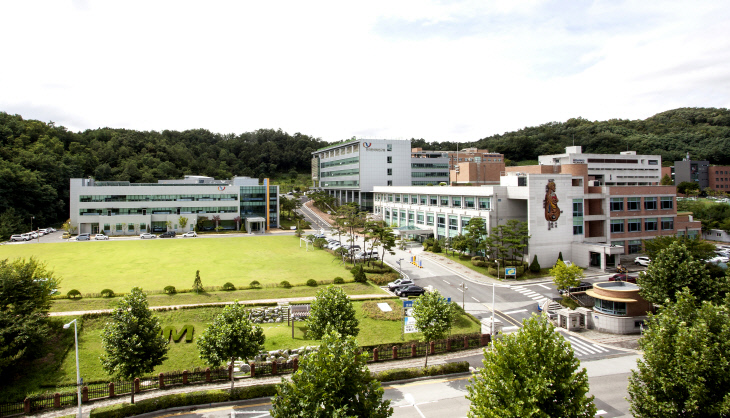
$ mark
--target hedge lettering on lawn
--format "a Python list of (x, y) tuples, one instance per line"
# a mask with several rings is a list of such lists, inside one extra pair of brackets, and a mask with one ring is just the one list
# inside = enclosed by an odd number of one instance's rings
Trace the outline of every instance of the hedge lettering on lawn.
[(164, 327), (161, 334), (165, 339), (170, 340), (177, 342), (185, 335), (186, 336), (185, 341), (189, 343), (193, 341), (194, 325), (186, 325), (178, 332), (175, 326), (168, 326)]

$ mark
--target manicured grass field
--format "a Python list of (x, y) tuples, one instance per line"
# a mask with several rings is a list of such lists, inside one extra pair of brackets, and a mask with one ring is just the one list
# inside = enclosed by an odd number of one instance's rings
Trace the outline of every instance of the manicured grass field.
[(160, 291), (166, 286), (171, 285), (179, 289), (188, 289), (192, 287), (196, 270), (200, 271), (203, 286), (221, 286), (229, 281), (236, 286), (247, 286), (252, 280), (257, 280), (264, 286), (287, 280), (293, 285), (305, 283), (308, 279), (331, 280), (338, 276), (348, 278), (349, 272), (338, 264), (330, 253), (318, 249), (307, 251), (299, 246), (299, 240), (292, 236), (255, 236), (248, 237), (197, 238), (193, 239), (176, 238), (172, 239), (66, 242), (0, 246), (0, 259), (28, 258), (32, 256), (43, 262), (62, 279), (60, 291), (64, 294), (71, 289), (76, 289), (83, 293), (97, 293), (107, 288), (117, 292), (128, 292), (133, 286), (139, 286), (149, 292)]
[[(40, 388), (40, 384), (49, 385), (75, 381), (76, 372), (75, 357), (73, 343), (73, 331), (61, 330), (61, 324), (70, 321), (71, 317), (53, 319), (55, 333), (49, 342), (49, 354), (28, 367), (22, 378), (9, 387), (0, 387), (4, 400), (16, 396), (24, 396), (26, 392), (48, 390)], [(184, 337), (178, 342), (170, 342), (169, 359), (155, 369), (155, 374), (162, 372), (206, 367), (204, 361), (200, 359), (195, 341), (223, 308), (216, 307), (166, 311), (155, 313), (160, 319), (163, 327), (170, 325), (179, 329), (186, 325), (194, 325), (194, 342), (186, 343)], [(99, 357), (103, 352), (100, 335), (108, 316), (82, 320), (79, 335), (79, 347), (81, 375), (86, 382), (109, 379), (109, 376), (101, 368)], [(353, 302), (356, 309), (360, 332), (357, 338), (359, 345), (371, 345), (401, 342), (401, 321), (374, 320), (364, 316), (361, 307), (363, 302)], [(293, 340), (291, 336), (291, 329), (286, 323), (274, 324), (262, 324), (266, 335), (266, 350), (296, 348), (305, 345), (318, 345), (318, 341), (304, 339), (304, 323), (296, 322)], [(480, 331), (480, 326), (465, 316), (460, 316), (452, 330), (452, 334), (474, 333)], [(405, 334), (405, 340), (415, 340), (421, 337), (421, 333)]]

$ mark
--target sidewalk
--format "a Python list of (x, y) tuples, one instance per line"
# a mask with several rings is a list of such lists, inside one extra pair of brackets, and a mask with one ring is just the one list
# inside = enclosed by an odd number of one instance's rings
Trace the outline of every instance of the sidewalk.
[[(162, 390), (156, 390), (135, 394), (135, 402), (172, 394), (194, 392), (216, 389), (228, 390), (230, 386), (230, 381), (179, 387)], [(425, 360), (424, 356), (420, 358), (391, 361), (387, 361), (369, 364), (368, 367), (371, 372), (377, 372), (387, 370), (417, 367), (423, 367)], [(446, 354), (428, 356), (429, 365), (445, 364), (451, 360), (482, 354), (483, 348), (478, 348)], [(265, 377), (259, 378), (245, 378), (235, 381), (235, 387), (242, 387), (266, 384), (272, 384), (280, 383), (283, 378), (289, 381), (291, 374)], [(91, 410), (104, 406), (122, 403), (130, 403), (130, 394), (109, 399), (103, 399), (82, 404), (83, 416), (88, 417)], [(77, 414), (79, 408), (75, 406), (57, 410), (49, 410), (33, 416), (44, 418), (54, 418)]]

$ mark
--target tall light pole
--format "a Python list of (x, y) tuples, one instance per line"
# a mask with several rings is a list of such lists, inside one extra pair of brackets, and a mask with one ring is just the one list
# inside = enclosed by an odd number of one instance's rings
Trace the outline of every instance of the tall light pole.
[(35, 216), (31, 216), (30, 219), (30, 224), (31, 228), (30, 229), (32, 233), (33, 230), (32, 224), (34, 217)]
[(463, 281), (461, 285), (458, 286), (462, 289), (462, 309), (464, 309), (465, 303), (464, 304), (465, 294), (466, 290), (468, 290), (468, 288), (465, 284)]
[[(492, 316), (491, 333), (492, 337), (494, 336), (495, 324), (495, 313), (496, 315), (495, 306), (495, 287), (496, 283), (493, 283), (492, 307)], [(496, 260), (497, 265), (498, 281), (499, 279), (499, 275), (500, 271), (499, 264), (499, 260)]]
[(71, 324), (74, 323), (75, 344), (76, 360), (77, 382), (77, 388), (78, 410), (78, 418), (82, 418), (81, 393), (81, 383), (79, 365), (78, 345), (77, 328), (77, 320), (75, 319), (68, 323), (63, 325), (63, 329), (69, 329)]

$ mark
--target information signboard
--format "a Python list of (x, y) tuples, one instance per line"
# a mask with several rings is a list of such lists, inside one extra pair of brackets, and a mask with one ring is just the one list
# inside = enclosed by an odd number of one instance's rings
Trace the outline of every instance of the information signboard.
[(412, 333), (419, 332), (417, 328), (416, 327), (416, 322), (414, 317), (405, 317), (404, 322), (404, 333)]
[(516, 268), (514, 267), (508, 267), (506, 268), (505, 269), (505, 275), (506, 277), (513, 276), (511, 277), (516, 277)]

